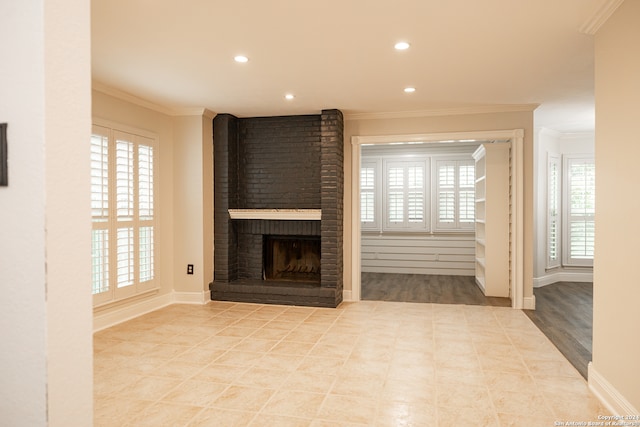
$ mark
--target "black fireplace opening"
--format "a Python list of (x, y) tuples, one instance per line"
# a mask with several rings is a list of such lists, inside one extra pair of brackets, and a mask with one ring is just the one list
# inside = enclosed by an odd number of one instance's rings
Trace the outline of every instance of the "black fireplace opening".
[(321, 241), (320, 236), (289, 236), (263, 235), (263, 279), (267, 281), (286, 281), (310, 283), (321, 283)]

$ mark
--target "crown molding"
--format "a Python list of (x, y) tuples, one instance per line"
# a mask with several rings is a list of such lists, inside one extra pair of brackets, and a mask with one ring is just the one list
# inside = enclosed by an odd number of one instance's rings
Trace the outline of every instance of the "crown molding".
[(94, 90), (124, 101), (170, 116), (193, 116), (200, 115), (212, 119), (215, 117), (216, 113), (206, 108), (201, 107), (187, 108), (171, 108), (163, 105), (157, 104), (139, 97), (107, 85), (94, 80), (92, 82), (92, 90)]
[(172, 110), (172, 116), (202, 116), (212, 119), (218, 114), (206, 108), (194, 107), (196, 108), (184, 108), (176, 109)]
[(535, 133), (536, 131), (538, 135), (544, 135), (553, 137), (559, 139), (562, 135), (562, 133), (554, 129), (546, 127), (539, 127), (534, 130)]
[(533, 131), (539, 135), (543, 135), (550, 136), (555, 138), (564, 140), (579, 139), (593, 139), (595, 135), (595, 132), (591, 130), (585, 131), (576, 131), (566, 132), (558, 131), (554, 129), (545, 127), (538, 127)]
[(540, 104), (507, 104), (505, 105), (489, 105), (473, 106), (457, 107), (442, 109), (437, 109), (391, 112), (365, 113), (348, 113), (344, 114), (344, 120), (365, 120), (388, 119), (415, 118), (423, 117), (446, 116), (480, 114), (499, 113), (531, 111), (535, 110)]
[(624, 0), (605, 0), (589, 19), (587, 19), (579, 29), (580, 32), (587, 35), (595, 35), (599, 29), (617, 9), (622, 4)]
[(561, 139), (567, 140), (576, 139), (594, 139), (595, 135), (595, 131), (577, 131), (575, 132), (562, 132), (561, 135)]

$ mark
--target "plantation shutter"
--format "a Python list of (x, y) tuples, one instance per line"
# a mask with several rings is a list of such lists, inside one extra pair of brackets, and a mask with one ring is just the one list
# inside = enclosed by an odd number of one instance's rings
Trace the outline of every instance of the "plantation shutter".
[(437, 193), (438, 197), (437, 206), (437, 226), (440, 228), (446, 228), (453, 227), (455, 223), (455, 162), (438, 161), (437, 164)]
[(155, 241), (156, 237), (155, 186), (157, 149), (155, 139), (98, 126), (94, 126), (91, 141), (91, 166), (92, 246), (92, 290), (95, 304), (126, 298), (153, 288), (155, 275)]
[(548, 196), (547, 223), (547, 268), (554, 268), (560, 266), (560, 216), (559, 212), (560, 208), (560, 162), (558, 157), (550, 155), (548, 159), (548, 187), (547, 192)]
[(595, 232), (595, 167), (593, 159), (568, 158), (566, 163), (567, 169), (567, 213), (566, 228), (568, 247), (566, 265), (593, 265)]
[(425, 205), (426, 195), (426, 163), (422, 161), (407, 162), (403, 161), (388, 161), (385, 165), (385, 191), (386, 199), (385, 228), (396, 230), (426, 228), (426, 209)]
[(437, 160), (436, 165), (436, 189), (437, 199), (436, 228), (449, 230), (462, 229), (473, 229), (475, 217), (475, 166), (473, 160)]
[(110, 249), (109, 242), (109, 199), (109, 163), (109, 129), (98, 126), (93, 126), (90, 144), (91, 179), (92, 242), (92, 294), (98, 295), (97, 299), (107, 299), (106, 294), (110, 289), (109, 263), (110, 259), (109, 254)]
[(467, 228), (471, 229), (474, 227), (475, 215), (475, 163), (472, 161), (458, 161), (459, 175), (458, 173), (459, 201), (458, 205), (459, 207), (459, 217), (458, 219), (460, 228)]
[(361, 220), (363, 227), (365, 227), (373, 224), (376, 220), (375, 213), (375, 164), (368, 164), (362, 163), (360, 178), (361, 204)]
[(389, 225), (404, 224), (404, 170), (402, 167), (391, 167), (388, 171), (388, 190), (387, 194), (388, 198), (388, 219)]

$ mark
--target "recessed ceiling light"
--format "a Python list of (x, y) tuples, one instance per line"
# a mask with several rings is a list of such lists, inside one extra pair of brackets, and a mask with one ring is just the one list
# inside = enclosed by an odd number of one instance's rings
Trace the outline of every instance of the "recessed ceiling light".
[(285, 97), (285, 99), (290, 100), (292, 100), (296, 97), (292, 94), (286, 94)]
[(404, 87), (404, 92), (407, 93), (412, 93), (416, 91), (417, 90), (413, 87), (406, 87), (405, 89)]
[(248, 62), (248, 57), (242, 55), (238, 55), (234, 57), (235, 62), (244, 63)]
[(407, 42), (399, 42), (394, 45), (394, 46), (396, 50), (405, 50), (409, 48), (410, 46), (411, 45)]

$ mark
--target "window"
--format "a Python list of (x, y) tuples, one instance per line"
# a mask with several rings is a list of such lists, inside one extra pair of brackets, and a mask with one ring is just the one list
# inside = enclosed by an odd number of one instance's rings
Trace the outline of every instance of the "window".
[(155, 288), (155, 232), (157, 228), (157, 216), (155, 207), (156, 189), (157, 148), (155, 139), (100, 126), (94, 126), (91, 139), (92, 270), (92, 291), (95, 303), (102, 303), (128, 297)]
[(436, 165), (436, 229), (445, 230), (470, 230), (474, 229), (475, 209), (475, 165), (473, 160), (437, 160)]
[(561, 197), (560, 185), (561, 181), (560, 158), (556, 155), (549, 154), (548, 158), (547, 173), (547, 261), (547, 269), (555, 268), (560, 266), (560, 241), (561, 237), (560, 232), (560, 209)]
[(364, 230), (375, 230), (380, 228), (380, 214), (379, 209), (380, 205), (379, 196), (381, 186), (379, 182), (380, 176), (380, 162), (378, 159), (369, 161), (363, 161), (361, 165), (360, 177), (361, 205), (361, 228)]
[(425, 161), (386, 161), (385, 166), (385, 228), (391, 230), (426, 229), (428, 224), (426, 216), (426, 178), (427, 174)]
[(564, 265), (579, 265), (592, 266), (594, 254), (595, 226), (595, 165), (592, 157), (574, 155), (565, 157), (564, 165), (565, 169), (565, 195), (564, 233), (565, 241), (563, 255)]

